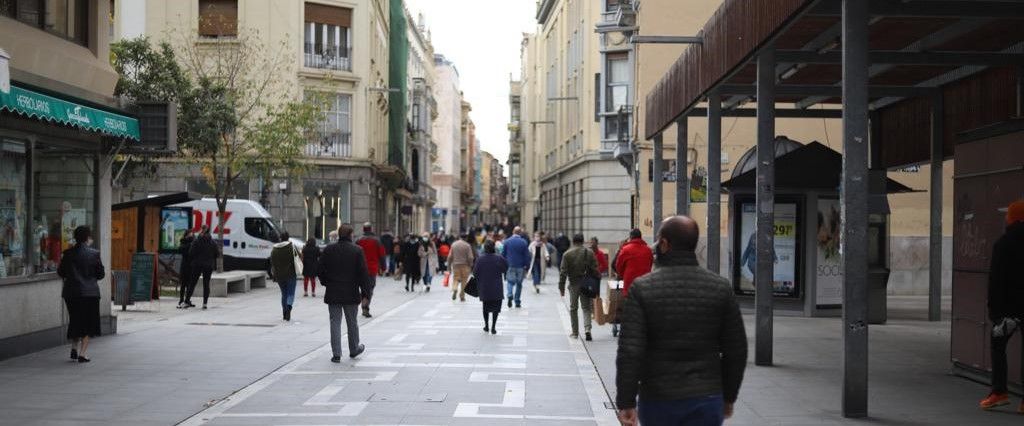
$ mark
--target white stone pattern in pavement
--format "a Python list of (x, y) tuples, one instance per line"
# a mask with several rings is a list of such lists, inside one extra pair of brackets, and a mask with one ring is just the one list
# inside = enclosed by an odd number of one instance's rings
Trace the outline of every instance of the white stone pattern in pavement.
[(343, 354), (341, 364), (329, 363), (330, 349), (327, 343), (185, 421), (183, 425), (353, 425), (358, 424), (487, 425), (617, 425), (614, 411), (605, 407), (608, 396), (582, 343), (569, 337), (567, 307), (554, 291), (524, 294), (524, 309), (504, 309), (498, 322), (498, 335), (483, 332), (481, 302), (470, 297), (465, 303), (450, 301), (448, 291), (436, 291), (410, 301), (380, 315), (362, 327), (360, 335), (368, 350), (354, 361)]

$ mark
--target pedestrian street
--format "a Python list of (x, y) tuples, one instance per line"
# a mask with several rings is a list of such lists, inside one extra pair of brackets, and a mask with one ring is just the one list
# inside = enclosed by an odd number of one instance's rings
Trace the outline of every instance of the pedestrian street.
[[(451, 301), (451, 292), (436, 280), (432, 290), (387, 311), (378, 311), (373, 319), (362, 324), (360, 334), (367, 351), (353, 361), (344, 350), (341, 364), (332, 364), (329, 344), (313, 350), (185, 421), (184, 425), (299, 425), (350, 424), (503, 425), (507, 424), (616, 425), (614, 411), (604, 405), (609, 398), (581, 342), (570, 338), (568, 314), (553, 282), (544, 285), (540, 294), (524, 288), (523, 309), (503, 308), (496, 336), (482, 330), (481, 302), (468, 296), (466, 302)], [(377, 286), (384, 298), (403, 290), (392, 279), (382, 278)]]

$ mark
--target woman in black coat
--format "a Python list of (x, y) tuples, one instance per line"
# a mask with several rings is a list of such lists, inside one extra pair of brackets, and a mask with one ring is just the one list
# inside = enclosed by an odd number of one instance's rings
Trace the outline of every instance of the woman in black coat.
[(63, 280), (62, 296), (69, 312), (69, 321), (67, 331), (67, 338), (72, 341), (71, 359), (83, 364), (91, 360), (86, 356), (90, 337), (101, 335), (99, 306), (100, 292), (98, 281), (105, 277), (105, 270), (98, 251), (90, 247), (91, 241), (91, 229), (86, 226), (78, 226), (73, 233), (75, 245), (63, 252), (57, 273)]
[[(473, 268), (473, 275), (477, 282), (479, 298), (483, 304), (483, 316), (485, 321), (483, 330), (496, 334), (496, 322), (501, 309), (503, 298), (503, 275), (508, 271), (508, 264), (504, 257), (497, 254), (494, 240), (487, 240), (484, 244), (484, 252), (476, 261)], [(489, 313), (491, 321), (489, 325)]]
[(180, 241), (179, 249), (182, 256), (179, 272), (179, 303), (176, 307), (180, 309), (188, 307), (185, 301), (185, 296), (191, 286), (191, 281), (193, 277), (191, 266), (191, 261), (190, 250), (195, 238), (191, 230), (188, 230)]
[(200, 276), (203, 278), (203, 309), (207, 309), (208, 301), (210, 293), (210, 282), (213, 270), (220, 251), (216, 243), (212, 238), (210, 227), (204, 225), (201, 229), (200, 235), (192, 243), (189, 251), (191, 259), (192, 279), (185, 299), (186, 307), (194, 307), (195, 305), (191, 303), (191, 299)]
[(415, 291), (415, 285), (421, 278), (422, 267), (420, 258), (418, 252), (421, 243), (413, 236), (409, 234), (405, 244), (401, 247), (403, 261), (402, 268), (405, 275), (406, 287), (406, 291)]
[(315, 238), (309, 238), (302, 250), (304, 289), (304, 297), (308, 297), (310, 288), (311, 288), (313, 297), (316, 297), (316, 275), (317, 275), (319, 259), (321, 255), (321, 249), (317, 246)]

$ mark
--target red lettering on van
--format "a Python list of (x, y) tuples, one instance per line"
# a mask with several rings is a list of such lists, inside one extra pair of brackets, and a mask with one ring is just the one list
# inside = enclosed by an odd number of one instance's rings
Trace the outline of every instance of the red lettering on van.
[[(193, 210), (193, 223), (194, 221), (193, 231), (198, 233), (204, 225), (209, 226), (212, 230), (211, 232), (215, 235), (219, 233), (219, 225), (217, 220), (214, 220), (214, 216), (219, 217), (218, 211), (209, 211)], [(232, 211), (226, 211), (224, 214), (224, 223), (226, 224), (232, 215)], [(228, 235), (231, 233), (231, 229), (227, 227), (224, 227), (223, 235)]]

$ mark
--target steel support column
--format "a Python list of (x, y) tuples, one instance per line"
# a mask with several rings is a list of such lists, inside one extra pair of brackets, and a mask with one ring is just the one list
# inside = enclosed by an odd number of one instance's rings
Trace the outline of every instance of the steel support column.
[(658, 238), (658, 234), (663, 216), (663, 157), (663, 135), (660, 133), (653, 138), (653, 168), (651, 177), (653, 182), (652, 189), (653, 193), (652, 198), (653, 209), (652, 213), (653, 233), (653, 241), (657, 242)]
[(707, 268), (715, 273), (720, 273), (721, 219), (721, 127), (721, 96), (716, 92), (712, 92), (708, 98), (708, 137), (707, 170), (708, 181), (706, 198), (707, 208), (707, 264)]
[(868, 183), (868, 147), (869, 143), (868, 96), (868, 38), (869, 2), (861, 0), (842, 0), (842, 13), (843, 74), (842, 79), (843, 125), (843, 164), (841, 196), (842, 212), (842, 258), (844, 278), (843, 341), (843, 416), (859, 418), (867, 416), (868, 392), (868, 337), (867, 304), (868, 292), (867, 237), (869, 188)]
[(689, 185), (688, 162), (688, 128), (687, 117), (683, 116), (677, 122), (676, 168), (676, 215), (690, 215), (690, 196)]
[(942, 246), (943, 174), (944, 144), (944, 104), (941, 92), (932, 96), (931, 125), (930, 192), (929, 264), (929, 306), (928, 315), (929, 321), (941, 321), (942, 274)]
[(774, 46), (766, 46), (757, 58), (757, 137), (756, 232), (755, 304), (756, 310), (755, 365), (768, 366), (773, 365), (773, 294), (774, 272), (774, 235), (775, 125), (775, 64)]

